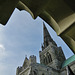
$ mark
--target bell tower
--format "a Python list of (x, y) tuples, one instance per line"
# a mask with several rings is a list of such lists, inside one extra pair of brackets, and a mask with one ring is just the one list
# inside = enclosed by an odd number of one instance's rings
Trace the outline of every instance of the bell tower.
[(45, 65), (48, 66), (52, 67), (56, 69), (60, 69), (61, 68), (61, 64), (64, 62), (65, 58), (64, 54), (61, 47), (57, 47), (57, 45), (53, 39), (51, 37), (44, 23), (43, 24), (43, 34), (44, 42), (42, 46), (42, 51), (39, 52), (40, 58), (40, 63)]

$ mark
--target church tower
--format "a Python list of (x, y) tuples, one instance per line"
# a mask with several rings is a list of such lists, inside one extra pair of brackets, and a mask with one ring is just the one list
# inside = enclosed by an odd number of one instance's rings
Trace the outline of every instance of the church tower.
[(51, 43), (56, 46), (58, 45), (53, 41), (53, 40), (50, 35), (43, 21), (43, 34), (44, 44), (44, 48), (45, 48)]
[[(26, 56), (23, 64), (23, 65), (18, 67), (16, 71), (16, 75), (65, 75), (70, 74), (74, 75), (75, 73), (75, 61), (71, 63), (66, 67), (64, 66), (68, 65), (65, 63), (69, 61), (69, 58), (66, 62), (65, 60), (65, 56), (64, 55), (61, 47), (58, 47), (54, 40), (52, 39), (44, 23), (43, 24), (43, 34), (44, 42), (42, 46), (42, 51), (39, 52), (40, 59), (40, 63), (37, 63), (36, 58), (36, 56), (32, 55), (28, 58)], [(70, 60), (72, 59), (71, 57)], [(63, 62), (63, 67), (62, 65)], [(72, 72), (73, 70), (73, 74)]]
[(40, 63), (45, 65), (48, 66), (52, 67), (56, 69), (60, 69), (63, 62), (64, 62), (65, 58), (64, 54), (61, 48), (62, 47), (57, 47), (57, 45), (53, 39), (51, 37), (44, 23), (43, 24), (43, 34), (44, 42), (42, 46), (42, 51), (39, 52), (40, 58)]

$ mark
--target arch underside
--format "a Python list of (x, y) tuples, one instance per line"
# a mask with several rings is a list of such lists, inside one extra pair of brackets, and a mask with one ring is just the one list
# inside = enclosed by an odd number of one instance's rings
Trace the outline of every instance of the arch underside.
[[(75, 5), (75, 0), (57, 0), (59, 1), (51, 0), (42, 0), (44, 1), (40, 0), (12, 0), (11, 3), (10, 0), (6, 0), (6, 1), (2, 0), (1, 0), (0, 5), (0, 23), (2, 24), (6, 24), (6, 23), (11, 15), (11, 14), (15, 8), (18, 8), (20, 10), (25, 10), (30, 13), (34, 20), (35, 18), (36, 20), (37, 16), (38, 16), (42, 18), (44, 20), (54, 29), (57, 34), (58, 35), (64, 40), (74, 53), (75, 53), (75, 34), (74, 36), (75, 32), (75, 7), (74, 9)], [(6, 2), (8, 1), (9, 1), (10, 2)], [(4, 8), (6, 9), (3, 9)]]
[(57, 34), (58, 35), (63, 39), (72, 50), (75, 54), (75, 34), (74, 36), (75, 32), (75, 11), (68, 6), (68, 4), (66, 4), (67, 0), (66, 1), (65, 3), (64, 0), (57, 0), (59, 1), (51, 0), (44, 0), (43, 3), (41, 1), (35, 0), (36, 1), (32, 0), (28, 1), (30, 0), (21, 0), (23, 1), (19, 1), (22, 2), (24, 4), (23, 8), (20, 8), (20, 10), (25, 10), (29, 12), (33, 18), (34, 19), (38, 16), (42, 18), (44, 20), (54, 29)]

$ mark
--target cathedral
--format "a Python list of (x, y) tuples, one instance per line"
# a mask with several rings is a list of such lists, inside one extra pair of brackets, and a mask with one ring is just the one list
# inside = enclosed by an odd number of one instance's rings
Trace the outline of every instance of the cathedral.
[(24, 62), (22, 66), (17, 68), (16, 73), (16, 75), (75, 75), (75, 56), (73, 56), (66, 60), (66, 59), (63, 52), (61, 47), (58, 47), (54, 40), (52, 39), (44, 23), (43, 24), (43, 34), (44, 42), (42, 46), (42, 51), (39, 51), (40, 63), (37, 63), (36, 58), (36, 56), (32, 55), (29, 57), (29, 60), (26, 56)]

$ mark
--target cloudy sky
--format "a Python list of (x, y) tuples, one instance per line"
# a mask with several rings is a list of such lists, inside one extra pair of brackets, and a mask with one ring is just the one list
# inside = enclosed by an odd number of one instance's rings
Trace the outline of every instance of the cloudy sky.
[[(37, 56), (37, 62), (39, 62), (39, 50), (41, 50), (41, 43), (43, 43), (43, 22), (44, 22), (41, 18), (37, 17), (34, 21), (32, 18), (30, 14), (25, 11), (20, 11), (17, 9), (16, 8), (12, 15), (10, 19), (6, 25), (7, 26), (2, 26), (0, 23), (0, 75), (16, 75), (16, 69), (17, 67), (22, 65), (26, 55), (27, 55), (28, 58), (29, 56), (34, 54), (35, 55)], [(48, 28), (49, 32), (54, 40), (55, 40), (58, 46), (61, 46), (66, 57), (67, 58), (68, 58), (73, 55), (73, 54), (66, 44), (63, 42), (61, 38), (56, 35), (56, 33), (52, 30), (53, 29), (49, 27), (47, 23), (45, 23), (46, 27)]]

